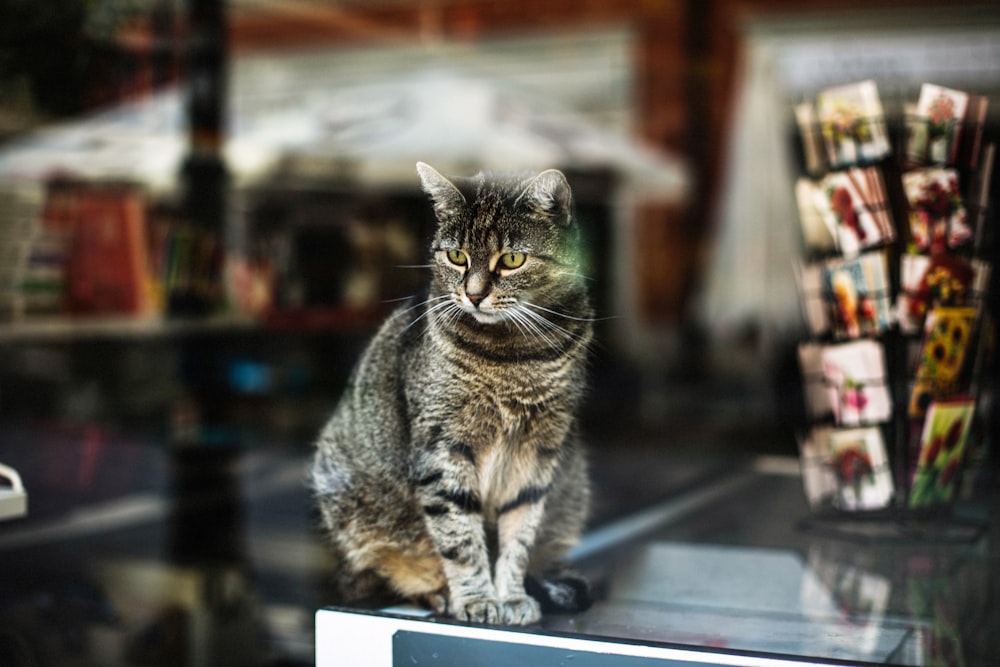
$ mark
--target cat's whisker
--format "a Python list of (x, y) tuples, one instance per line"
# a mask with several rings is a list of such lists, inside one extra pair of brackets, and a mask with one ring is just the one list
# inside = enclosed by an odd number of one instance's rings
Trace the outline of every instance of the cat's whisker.
[(526, 301), (522, 301), (521, 304), (528, 307), (537, 309), (566, 319), (583, 322), (598, 322), (616, 319), (620, 319), (620, 316), (594, 317), (580, 317), (574, 316), (544, 307), (534, 303)]
[(526, 312), (516, 307), (507, 311), (509, 315), (509, 319), (514, 323), (526, 338), (534, 337), (543, 341), (546, 345), (554, 350), (559, 350), (559, 344), (548, 335), (539, 324), (533, 321), (526, 316)]
[[(454, 303), (449, 300), (447, 301), (437, 303), (429, 307), (405, 327), (404, 331), (408, 330), (422, 320), (441, 310), (451, 307), (457, 308)], [(423, 305), (435, 300), (440, 301), (440, 297), (436, 299), (430, 299), (419, 305)], [(413, 308), (404, 311), (404, 313), (413, 310)]]
[(550, 319), (542, 315), (524, 307), (523, 304), (519, 304), (518, 309), (524, 319), (530, 322), (537, 328), (547, 334), (547, 338), (555, 336), (571, 340), (582, 340), (582, 336), (568, 329), (557, 324)]
[[(440, 296), (432, 297), (419, 302), (401, 311), (400, 314), (403, 315), (429, 304), (449, 298), (446, 294)], [(400, 300), (406, 300), (413, 297), (408, 297)]]
[(415, 264), (413, 265), (393, 265), (393, 268), (408, 269), (423, 269), (432, 268), (433, 264)]
[(575, 333), (553, 322), (544, 316), (527, 308), (523, 308), (524, 314), (548, 329), (560, 333), (568, 338), (579, 339), (579, 336)]

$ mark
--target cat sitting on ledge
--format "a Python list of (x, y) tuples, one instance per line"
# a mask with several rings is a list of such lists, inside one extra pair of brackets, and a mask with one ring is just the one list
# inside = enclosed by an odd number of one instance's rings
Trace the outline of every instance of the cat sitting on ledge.
[(463, 621), (525, 625), (539, 621), (542, 611), (578, 611), (591, 604), (587, 582), (565, 568), (563, 558), (579, 537), (586, 518), (590, 493), (585, 458), (577, 433), (577, 411), (585, 390), (586, 360), (594, 320), (580, 263), (580, 230), (573, 219), (571, 188), (561, 172), (446, 178), (425, 163), (416, 164), (424, 191), (430, 196), (438, 223), (430, 255), (431, 280), (427, 292), (398, 308), (381, 327), (358, 362), (341, 401), (318, 437), (310, 479), (326, 536), (335, 556), (339, 602), (349, 603), (375, 599), (414, 601)]

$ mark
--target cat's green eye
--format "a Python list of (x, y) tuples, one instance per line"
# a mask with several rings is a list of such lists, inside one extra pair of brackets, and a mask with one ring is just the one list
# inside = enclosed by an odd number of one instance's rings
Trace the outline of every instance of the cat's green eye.
[(455, 249), (447, 250), (447, 259), (453, 264), (457, 266), (464, 266), (468, 263), (468, 259), (466, 255), (463, 251)]
[(527, 257), (526, 254), (518, 252), (509, 252), (501, 255), (499, 260), (500, 266), (504, 269), (513, 270), (521, 267), (525, 262)]

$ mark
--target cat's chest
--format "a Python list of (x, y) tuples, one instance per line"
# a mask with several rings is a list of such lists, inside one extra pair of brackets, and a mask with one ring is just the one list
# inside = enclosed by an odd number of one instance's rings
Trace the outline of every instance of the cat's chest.
[(480, 449), (476, 462), (477, 477), (479, 485), (479, 494), (488, 515), (493, 515), (521, 489), (532, 484), (538, 474), (536, 454), (533, 450), (512, 447), (511, 443), (499, 438), (493, 445)]

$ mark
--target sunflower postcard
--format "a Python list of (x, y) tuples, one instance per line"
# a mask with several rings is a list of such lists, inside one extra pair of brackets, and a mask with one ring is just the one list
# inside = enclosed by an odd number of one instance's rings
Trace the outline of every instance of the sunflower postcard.
[(971, 358), (970, 350), (975, 332), (978, 311), (974, 308), (939, 308), (929, 312), (925, 326), (925, 333), (916, 371), (914, 387), (910, 397), (909, 413), (912, 418), (923, 417), (928, 405), (934, 400), (961, 393), (965, 390), (962, 380), (967, 358)]

